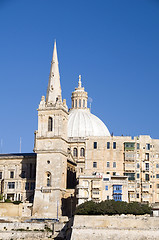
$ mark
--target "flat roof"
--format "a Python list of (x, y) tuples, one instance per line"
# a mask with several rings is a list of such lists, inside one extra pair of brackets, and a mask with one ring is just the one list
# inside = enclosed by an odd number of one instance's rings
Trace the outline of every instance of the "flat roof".
[(11, 153), (7, 154), (0, 154), (0, 157), (6, 157), (9, 156), (7, 157), (16, 156), (35, 156), (38, 154), (34, 153)]

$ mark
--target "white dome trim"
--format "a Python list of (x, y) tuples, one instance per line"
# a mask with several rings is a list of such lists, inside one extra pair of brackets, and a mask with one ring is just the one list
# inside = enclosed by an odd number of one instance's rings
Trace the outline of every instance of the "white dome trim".
[(73, 109), (69, 112), (68, 125), (68, 137), (71, 138), (83, 138), (91, 136), (95, 136), (99, 137), (102, 136), (110, 136), (110, 135), (109, 131), (105, 125), (99, 118), (94, 115), (90, 113), (89, 109)]

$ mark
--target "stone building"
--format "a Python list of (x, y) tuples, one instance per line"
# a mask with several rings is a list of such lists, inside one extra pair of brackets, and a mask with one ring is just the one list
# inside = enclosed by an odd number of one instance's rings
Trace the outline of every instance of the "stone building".
[(105, 124), (97, 117), (91, 113), (87, 105), (87, 93), (82, 85), (81, 76), (79, 76), (78, 86), (72, 94), (72, 105), (69, 111), (66, 103), (66, 99), (62, 100), (61, 88), (56, 45), (55, 41), (46, 98), (42, 95), (38, 110), (38, 129), (35, 133), (34, 153), (18, 154), (0, 154), (0, 169), (1, 195), (3, 199), (19, 200), (23, 202), (33, 202), (33, 215), (37, 217), (56, 217), (62, 214), (68, 214), (67, 209), (70, 205), (70, 199), (74, 198), (76, 192), (78, 203), (91, 199), (98, 201), (108, 199), (155, 203), (159, 202), (159, 139), (153, 139), (149, 136), (144, 135), (135, 137), (123, 136), (111, 136)]

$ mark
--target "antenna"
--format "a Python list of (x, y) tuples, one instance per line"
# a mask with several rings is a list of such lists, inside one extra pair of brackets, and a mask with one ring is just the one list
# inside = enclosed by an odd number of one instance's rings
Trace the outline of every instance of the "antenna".
[(91, 111), (91, 107), (93, 100), (91, 97), (88, 97), (88, 101), (90, 104), (90, 113)]
[(20, 138), (20, 146), (19, 153), (21, 153), (21, 145), (22, 141), (21, 140), (21, 136)]

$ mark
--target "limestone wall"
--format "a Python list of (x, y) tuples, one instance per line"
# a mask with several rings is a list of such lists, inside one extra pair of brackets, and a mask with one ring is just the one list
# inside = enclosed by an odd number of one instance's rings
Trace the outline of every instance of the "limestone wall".
[(155, 217), (145, 216), (122, 215), (120, 216), (75, 216), (74, 221), (72, 235), (71, 239), (74, 240), (86, 240), (84, 239), (90, 240), (88, 239), (94, 240), (96, 239), (105, 240), (107, 235), (107, 239), (129, 239), (133, 240), (148, 239), (159, 239), (159, 218)]
[(31, 215), (31, 208), (30, 208), (32, 204), (28, 203), (18, 204), (18, 205), (11, 203), (2, 203), (1, 201), (0, 206), (0, 217), (30, 217)]
[(16, 205), (12, 203), (0, 203), (0, 217), (10, 216), (11, 217), (15, 217), (13, 216), (17, 217), (22, 216), (22, 204)]

